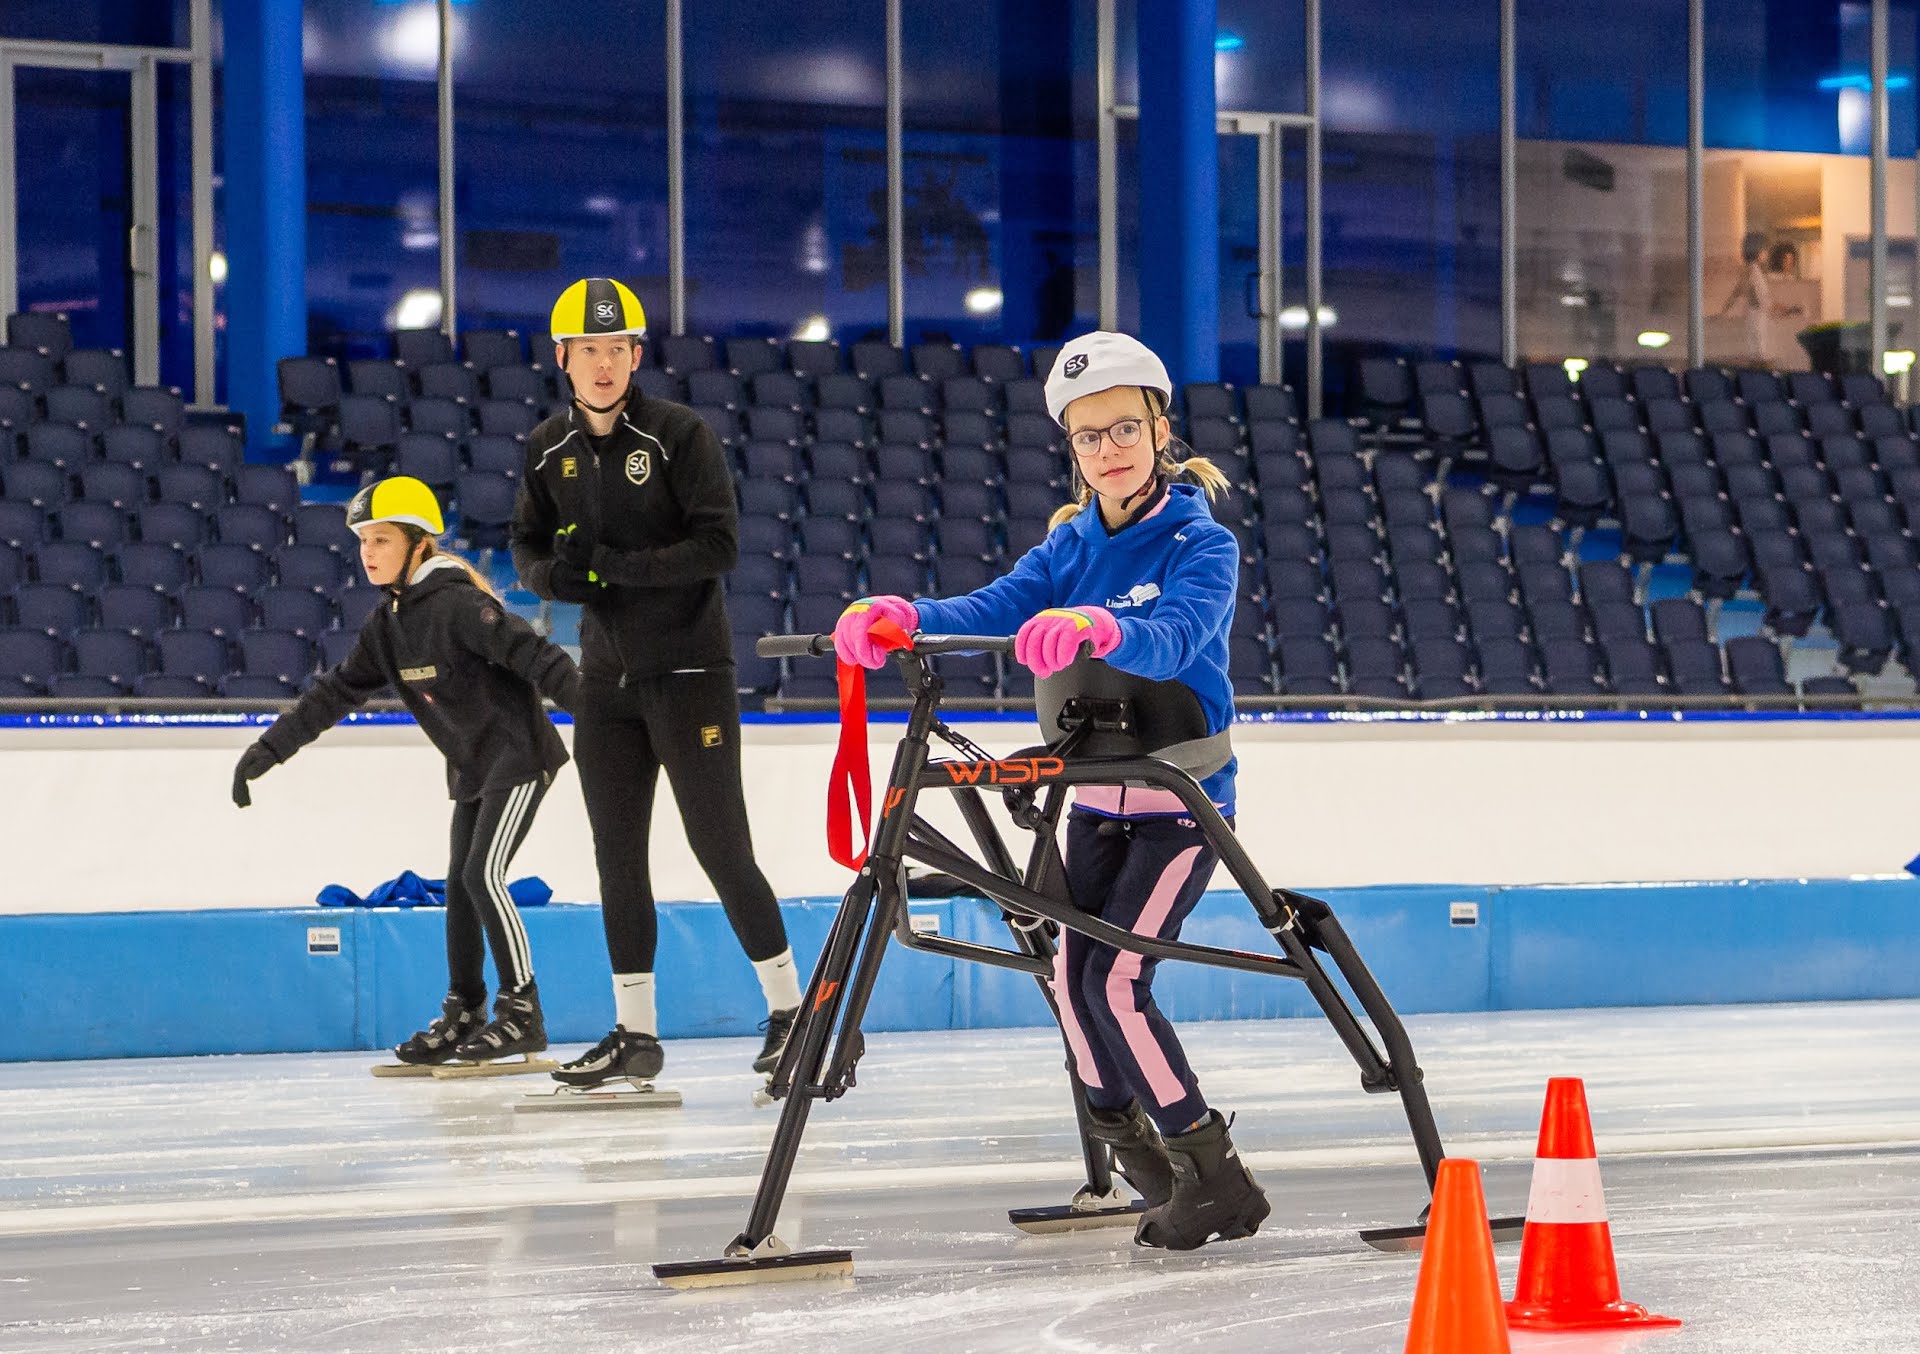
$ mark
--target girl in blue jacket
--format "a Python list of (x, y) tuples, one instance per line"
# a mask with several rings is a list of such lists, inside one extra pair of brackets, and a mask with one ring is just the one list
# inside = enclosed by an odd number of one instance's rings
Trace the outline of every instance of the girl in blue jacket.
[[(1075, 469), (1075, 500), (1055, 513), (1050, 534), (1004, 576), (975, 592), (945, 600), (865, 597), (843, 612), (833, 636), (840, 659), (876, 669), (887, 659), (869, 632), (883, 618), (909, 631), (1015, 635), (1015, 659), (1044, 678), (1070, 665), (1088, 642), (1095, 657), (1145, 679), (1182, 681), (1199, 697), (1211, 735), (1229, 726), (1234, 712), (1227, 670), (1229, 625), (1237, 592), (1239, 550), (1235, 537), (1209, 514), (1208, 497), (1227, 486), (1225, 475), (1201, 457), (1176, 458), (1168, 417), (1172, 385), (1162, 362), (1135, 338), (1097, 331), (1064, 346), (1044, 386), (1050, 413), (1066, 431)], [(1148, 1206), (1135, 1235), (1138, 1244), (1181, 1249), (1252, 1234), (1270, 1210), (1264, 1194), (1236, 1155), (1222, 1115), (1208, 1107), (1172, 1027), (1153, 1000), (1151, 985), (1157, 961), (1063, 931), (1052, 984), (1061, 1023), (1090, 1103), (1092, 1126)], [(1064, 860), (1075, 907), (1144, 936), (1173, 939), (1205, 890), (1218, 855), (1171, 792), (1116, 786), (1079, 787), (1068, 825)], [(1234, 813), (1234, 761), (1201, 784), (1229, 821)]]

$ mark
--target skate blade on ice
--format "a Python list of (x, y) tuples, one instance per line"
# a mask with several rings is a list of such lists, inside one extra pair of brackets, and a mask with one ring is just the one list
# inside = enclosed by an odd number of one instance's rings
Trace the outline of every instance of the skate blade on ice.
[[(1423, 1249), (1427, 1226), (1422, 1222), (1407, 1226), (1365, 1229), (1360, 1232), (1361, 1239), (1372, 1248), (1387, 1253), (1419, 1252)], [(1526, 1219), (1521, 1216), (1491, 1218), (1490, 1227), (1493, 1241), (1497, 1243), (1521, 1240)]]
[(682, 1097), (679, 1091), (656, 1089), (651, 1082), (632, 1082), (594, 1087), (558, 1086), (552, 1090), (525, 1094), (514, 1105), (515, 1112), (553, 1112), (655, 1109), (681, 1108)]
[(489, 1078), (537, 1073), (546, 1074), (558, 1070), (559, 1064), (555, 1059), (526, 1055), (479, 1062), (454, 1062), (438, 1065), (431, 1069), (432, 1077), (443, 1080)]
[(372, 1076), (383, 1078), (422, 1078), (432, 1076), (434, 1069), (432, 1065), (422, 1064), (408, 1064), (396, 1062), (371, 1066)]
[(748, 1249), (743, 1239), (737, 1239), (723, 1259), (655, 1264), (652, 1268), (655, 1277), (668, 1286), (680, 1290), (777, 1282), (850, 1279), (853, 1272), (852, 1254), (846, 1250), (820, 1250), (795, 1253), (776, 1236), (769, 1236), (757, 1246)]
[(1118, 1188), (1105, 1195), (1096, 1195), (1083, 1186), (1069, 1205), (1013, 1209), (1008, 1212), (1009, 1222), (1023, 1232), (1034, 1235), (1047, 1235), (1106, 1227), (1135, 1226), (1146, 1208), (1145, 1199), (1134, 1199)]

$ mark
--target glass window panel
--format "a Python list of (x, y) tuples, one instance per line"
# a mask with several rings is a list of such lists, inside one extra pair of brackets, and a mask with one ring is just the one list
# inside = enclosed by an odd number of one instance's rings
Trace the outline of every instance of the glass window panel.
[(884, 5), (878, 0), (825, 0), (804, 4), (758, 0), (715, 0), (686, 8), (687, 165), (686, 222), (689, 328), (702, 333), (762, 333), (839, 338), (843, 343), (885, 334), (887, 315)]
[(456, 297), (460, 330), (515, 327), (530, 339), (533, 358), (546, 362), (547, 317), (560, 291), (582, 276), (616, 276), (636, 289), (655, 334), (669, 331), (664, 0), (646, 0), (613, 10), (622, 60), (605, 60), (610, 33), (604, 25), (559, 24), (537, 6), (473, 6), (463, 13), (465, 28), (455, 67), (455, 143), (460, 264)]
[[(396, 327), (433, 328), (440, 324), (437, 102), (438, 19), (432, 0), (305, 0), (303, 50), (307, 147), (309, 351), (342, 359), (389, 355), (389, 331)], [(470, 10), (455, 9), (454, 50), (456, 65), (462, 58)]]
[(187, 45), (188, 0), (8, 0), (0, 6), (0, 38), (166, 47)]

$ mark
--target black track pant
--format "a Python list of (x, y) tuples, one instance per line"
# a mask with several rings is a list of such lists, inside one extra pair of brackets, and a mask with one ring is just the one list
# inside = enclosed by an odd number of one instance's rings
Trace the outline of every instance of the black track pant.
[(652, 973), (655, 965), (657, 922), (649, 866), (649, 837), (658, 773), (664, 766), (695, 858), (712, 884), (748, 958), (756, 962), (775, 957), (789, 946), (772, 888), (754, 861), (741, 781), (739, 709), (732, 666), (629, 680), (625, 688), (589, 678), (575, 720), (574, 754), (594, 838), (609, 956), (615, 973)]
[(550, 781), (546, 777), (474, 800), (456, 801), (452, 818), (450, 859), (446, 884), (447, 902), (446, 939), (451, 991), (475, 1005), (484, 1000), (487, 992), (484, 970), (485, 949), (491, 946), (500, 991), (521, 987), (534, 978), (527, 934), (506, 889), (506, 869), (525, 837)]

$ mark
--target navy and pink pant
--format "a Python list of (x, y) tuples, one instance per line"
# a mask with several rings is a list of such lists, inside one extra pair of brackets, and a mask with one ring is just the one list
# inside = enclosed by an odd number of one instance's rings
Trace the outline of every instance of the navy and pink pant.
[[(1136, 1099), (1164, 1134), (1183, 1132), (1206, 1115), (1207, 1107), (1175, 1032), (1152, 998), (1151, 984), (1159, 961), (1115, 948), (1062, 929), (1052, 985), (1064, 1033), (1092, 1106), (1117, 1111)], [(1113, 819), (1077, 810), (1069, 815), (1065, 856), (1067, 880), (1076, 908), (1143, 936), (1173, 940), (1204, 892), (1219, 857), (1197, 826), (1184, 817)]]

